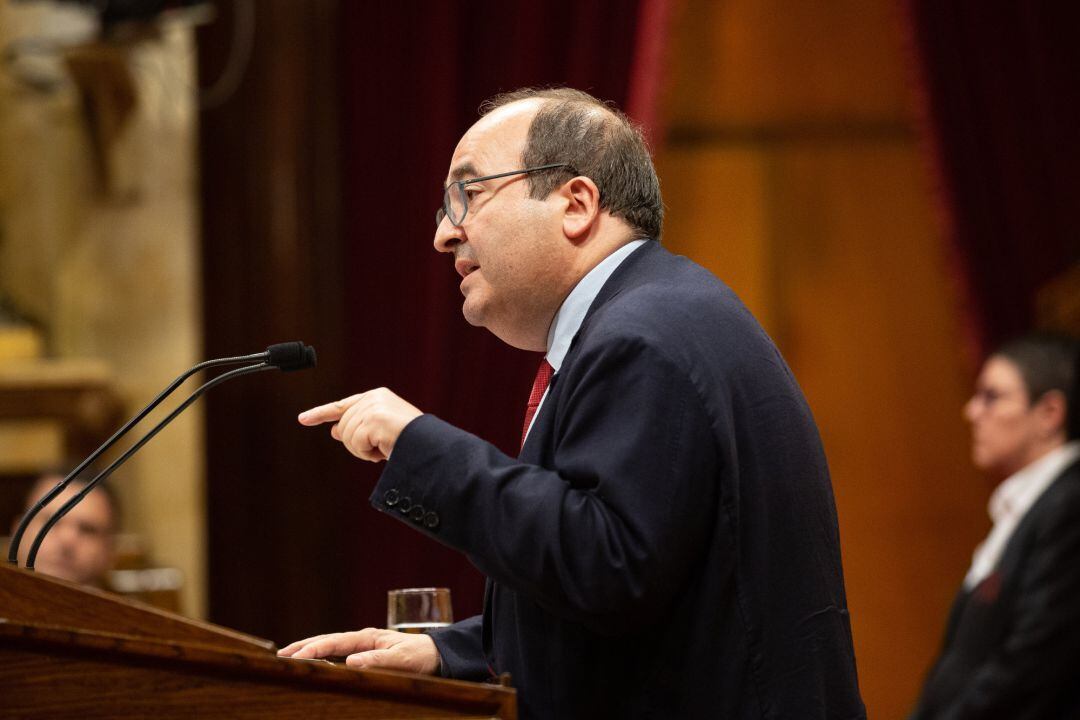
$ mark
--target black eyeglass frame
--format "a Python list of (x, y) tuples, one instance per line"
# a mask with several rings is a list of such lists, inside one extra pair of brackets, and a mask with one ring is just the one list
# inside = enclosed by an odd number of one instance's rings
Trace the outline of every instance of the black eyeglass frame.
[[(499, 173), (491, 175), (454, 181), (444, 187), (443, 200), (442, 206), (435, 211), (436, 228), (440, 227), (444, 217), (449, 217), (452, 224), (458, 228), (463, 222), (468, 212), (468, 197), (464, 191), (464, 185), (521, 174), (526, 174), (563, 167), (570, 168), (570, 163), (555, 163), (518, 170)], [(450, 191), (455, 185), (459, 187), (463, 208), (460, 219), (455, 220), (450, 211)]]

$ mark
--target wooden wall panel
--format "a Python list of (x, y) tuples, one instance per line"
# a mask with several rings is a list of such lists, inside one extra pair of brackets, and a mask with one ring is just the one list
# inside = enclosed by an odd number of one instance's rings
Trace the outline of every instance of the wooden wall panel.
[(906, 70), (897, 60), (897, 37), (893, 29), (898, 21), (893, 3), (882, 0), (834, 0), (826, 3), (803, 0), (685, 0), (682, 16), (671, 44), (670, 77), (678, 82), (678, 90), (669, 96), (667, 111), (680, 122), (696, 124), (801, 123), (824, 121), (850, 123), (853, 119), (894, 118), (907, 110)]
[(927, 665), (936, 648), (952, 595), (969, 562), (971, 549), (985, 531), (985, 492), (967, 460), (968, 439), (959, 409), (966, 398), (968, 379), (960, 359), (953, 305), (941, 249), (930, 220), (919, 158), (913, 147), (903, 145), (837, 148), (795, 148), (779, 154), (775, 190), (776, 271), (782, 288), (780, 345), (804, 388), (820, 426), (830, 463), (840, 516), (847, 583), (863, 691), (873, 717), (902, 717), (913, 701)]
[(683, 254), (690, 256), (722, 278), (732, 287), (768, 330), (771, 324), (771, 309), (768, 234), (767, 155), (752, 147), (720, 148), (694, 146), (673, 148), (658, 158), (658, 172), (661, 178), (666, 210), (664, 241)]

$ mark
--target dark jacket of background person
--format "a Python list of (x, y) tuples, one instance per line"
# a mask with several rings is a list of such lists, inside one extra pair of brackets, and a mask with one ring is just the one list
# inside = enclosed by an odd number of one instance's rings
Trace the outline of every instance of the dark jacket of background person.
[(1076, 462), (1061, 473), (1023, 518), (1010, 539), (995, 571), (970, 591), (961, 590), (950, 613), (942, 652), (928, 675), (921, 699), (910, 720), (1030, 720), (1080, 718), (1080, 509), (1080, 462)]
[[(484, 615), (433, 633), (447, 676), (474, 680), (509, 671), (526, 718), (623, 717), (688, 718), (863, 718), (841, 567), (837, 520), (825, 457), (809, 408), (788, 368), (763, 330), (726, 286), (700, 267), (649, 242), (629, 256), (602, 287), (554, 380), (517, 461), (480, 439), (426, 414), (403, 431), (371, 499), (377, 508), (398, 516), (403, 496), (410, 500), (403, 517), (436, 539), (462, 551), (490, 578)], [(433, 529), (424, 518), (439, 517)]]

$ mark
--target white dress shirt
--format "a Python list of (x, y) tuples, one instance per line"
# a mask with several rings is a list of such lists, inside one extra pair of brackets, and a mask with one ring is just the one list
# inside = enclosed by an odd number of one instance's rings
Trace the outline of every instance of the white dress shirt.
[[(572, 341), (579, 329), (591, 305), (608, 278), (627, 257), (648, 240), (640, 239), (623, 245), (600, 262), (579, 281), (568, 295), (553, 318), (548, 334), (546, 359), (553, 369), (554, 373), (558, 373)], [(528, 428), (530, 432), (548, 393), (546, 389)]]
[(964, 589), (971, 590), (992, 573), (1020, 521), (1064, 469), (1080, 457), (1080, 441), (1073, 441), (1053, 450), (1006, 479), (996, 488), (989, 501), (988, 510), (994, 524), (990, 534), (975, 550), (972, 563), (964, 581)]

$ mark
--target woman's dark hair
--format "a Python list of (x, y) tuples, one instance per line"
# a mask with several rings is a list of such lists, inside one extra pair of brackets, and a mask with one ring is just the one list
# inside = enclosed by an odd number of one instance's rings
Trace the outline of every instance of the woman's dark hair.
[(1067, 439), (1072, 440), (1080, 438), (1080, 401), (1078, 383), (1080, 356), (1080, 343), (1074, 338), (1060, 333), (1040, 332), (1018, 338), (1002, 345), (993, 355), (1006, 358), (1017, 367), (1024, 381), (1031, 403), (1036, 402), (1049, 392), (1060, 391), (1066, 399), (1067, 411), (1065, 428)]

